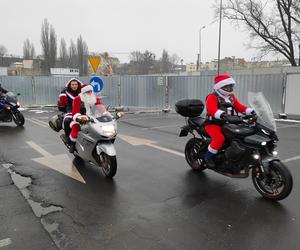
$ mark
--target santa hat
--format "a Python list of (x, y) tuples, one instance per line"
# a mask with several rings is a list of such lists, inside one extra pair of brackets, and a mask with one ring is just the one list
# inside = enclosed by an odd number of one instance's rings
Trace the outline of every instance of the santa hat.
[(65, 86), (66, 88), (69, 87), (69, 86), (72, 81), (76, 81), (78, 84), (80, 89), (83, 85), (83, 84), (79, 79), (75, 78), (71, 78), (66, 84)]
[(233, 85), (235, 84), (235, 80), (233, 79), (231, 75), (225, 74), (220, 74), (222, 75), (217, 75), (214, 80), (214, 90), (217, 90), (225, 86), (229, 85)]
[(81, 88), (81, 92), (82, 94), (88, 92), (89, 91), (93, 91), (93, 87), (90, 85), (86, 85)]

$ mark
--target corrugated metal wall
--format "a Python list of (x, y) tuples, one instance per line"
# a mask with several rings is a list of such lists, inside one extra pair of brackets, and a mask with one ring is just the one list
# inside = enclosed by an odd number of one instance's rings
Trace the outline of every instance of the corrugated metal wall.
[(4, 88), (15, 93), (19, 93), (21, 94), (18, 98), (21, 103), (21, 104), (30, 105), (35, 104), (35, 99), (34, 101), (33, 94), (32, 77), (28, 77), (10, 76), (0, 76), (0, 82)]
[[(213, 76), (170, 76), (166, 77), (150, 76), (114, 76), (112, 77), (101, 77), (104, 82), (104, 88), (102, 94), (104, 103), (113, 107), (118, 105), (152, 108), (164, 108), (168, 106), (173, 108), (176, 101), (185, 98), (198, 98), (204, 101), (207, 94), (212, 91), (213, 83)], [(29, 77), (1, 76), (0, 79), (4, 87), (16, 93), (21, 93), (20, 100), (23, 105), (29, 105), (36, 104), (40, 105), (49, 104), (56, 104), (58, 96), (60, 92), (70, 78), (68, 77)], [(238, 75), (234, 77), (237, 83), (235, 88), (235, 92), (240, 100), (246, 104), (248, 92), (263, 92), (270, 103), (274, 113), (279, 113), (283, 112), (283, 99), (284, 85), (286, 76), (283, 74), (274, 74), (270, 75)], [(87, 76), (79, 79), (87, 84), (89, 79)]]
[[(265, 96), (270, 103), (272, 109), (274, 113), (279, 113), (283, 112), (283, 105), (282, 105), (285, 75), (283, 74), (276, 74), (274, 75), (241, 75), (233, 76), (237, 84), (236, 85), (234, 91), (239, 99), (246, 104), (248, 103), (248, 92), (263, 92)], [(170, 106), (173, 107), (176, 102), (181, 99), (188, 98), (198, 98), (204, 101), (207, 95), (212, 91), (213, 87), (214, 77), (212, 76), (173, 76), (168, 79), (169, 89), (169, 94)]]
[(165, 106), (165, 77), (145, 76), (121, 76), (121, 104), (124, 106), (152, 107), (155, 108), (157, 107), (162, 108)]

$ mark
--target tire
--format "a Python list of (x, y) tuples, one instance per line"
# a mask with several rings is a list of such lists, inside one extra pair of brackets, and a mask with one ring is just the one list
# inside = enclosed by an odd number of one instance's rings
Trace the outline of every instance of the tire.
[(287, 197), (291, 192), (293, 185), (293, 179), (291, 174), (287, 167), (283, 163), (279, 161), (272, 161), (269, 165), (269, 169), (270, 173), (266, 176), (262, 176), (256, 173), (254, 168), (252, 171), (252, 180), (254, 185), (256, 189), (263, 197), (276, 201), (281, 200)]
[(16, 113), (12, 113), (12, 117), (15, 124), (19, 127), (24, 125), (25, 121), (25, 119), (22, 113), (20, 112), (14, 112)]
[(191, 138), (187, 143), (185, 149), (185, 157), (187, 162), (191, 168), (195, 171), (202, 171), (206, 169), (206, 164), (204, 160), (204, 157), (207, 150), (207, 144), (202, 140), (198, 138)]
[(99, 158), (100, 158), (100, 166), (104, 175), (109, 178), (113, 178), (115, 175), (117, 171), (117, 161), (116, 156), (110, 156), (104, 153), (102, 153)]

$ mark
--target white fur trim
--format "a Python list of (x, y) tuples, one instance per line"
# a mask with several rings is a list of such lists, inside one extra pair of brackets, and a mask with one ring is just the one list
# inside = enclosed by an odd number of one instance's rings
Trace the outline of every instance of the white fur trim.
[(80, 85), (81, 87), (83, 84), (79, 79), (75, 78), (71, 78), (66, 84), (65, 87), (68, 87), (72, 80), (73, 82), (74, 80), (78, 82)]
[(223, 115), (224, 111), (223, 111), (219, 109), (219, 110), (216, 111), (214, 115), (215, 118), (217, 119), (221, 119), (221, 117), (220, 117), (222, 113)]
[(217, 154), (218, 152), (219, 151), (212, 148), (211, 148), (210, 144), (208, 147), (208, 151), (214, 154)]
[(64, 93), (62, 93), (59, 95), (59, 97), (64, 96), (68, 96)]
[(81, 93), (85, 93), (89, 91), (93, 91), (93, 87), (90, 85), (88, 85), (86, 86), (81, 89)]
[(76, 124), (81, 125), (77, 122), (73, 121), (70, 123), (70, 128), (72, 128), (72, 126)]
[(217, 90), (227, 85), (235, 84), (235, 80), (232, 78), (229, 78), (225, 79), (221, 81), (214, 85), (214, 90)]
[(253, 110), (254, 112), (254, 109), (252, 108), (247, 108), (245, 112), (246, 112), (246, 115), (250, 115)]
[(73, 120), (74, 121), (76, 121), (77, 117), (78, 117), (82, 114), (80, 113), (76, 113), (75, 115), (74, 113)]
[(77, 140), (77, 138), (74, 138), (70, 135), (69, 137), (72, 142), (76, 142)]
[(75, 97), (67, 91), (66, 90), (66, 94), (72, 99), (76, 98)]

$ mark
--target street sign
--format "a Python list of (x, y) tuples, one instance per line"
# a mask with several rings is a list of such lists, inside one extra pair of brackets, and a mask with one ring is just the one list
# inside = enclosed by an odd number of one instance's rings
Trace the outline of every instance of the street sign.
[(104, 86), (104, 84), (100, 77), (96, 76), (95, 76), (91, 78), (89, 82), (93, 87), (94, 94), (95, 92), (96, 94), (101, 92)]
[(101, 62), (101, 58), (97, 56), (89, 56), (88, 59), (91, 65), (94, 72), (95, 73), (96, 73), (99, 66)]

